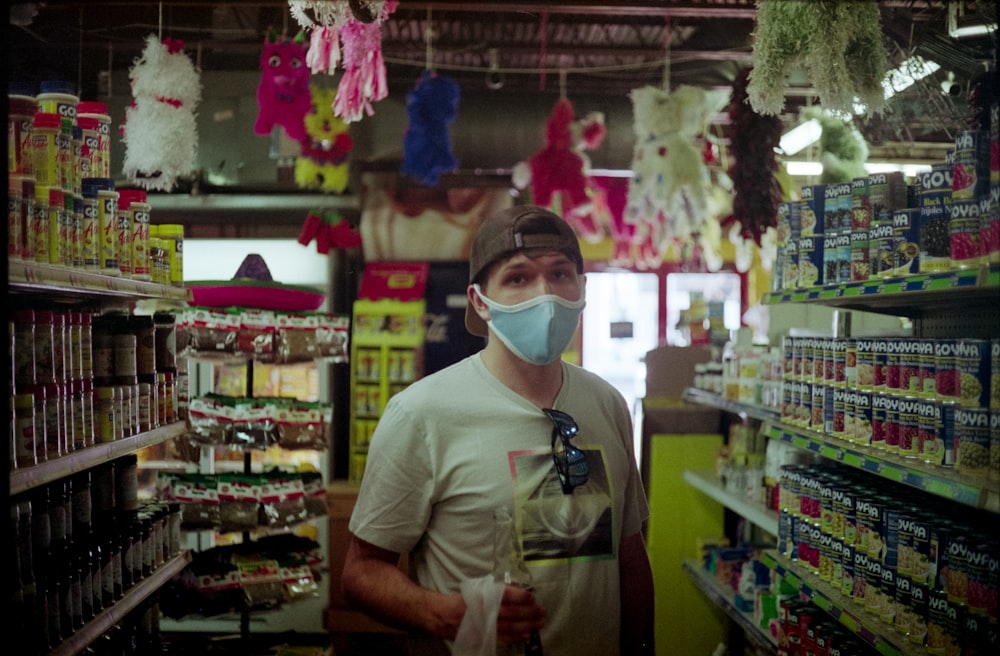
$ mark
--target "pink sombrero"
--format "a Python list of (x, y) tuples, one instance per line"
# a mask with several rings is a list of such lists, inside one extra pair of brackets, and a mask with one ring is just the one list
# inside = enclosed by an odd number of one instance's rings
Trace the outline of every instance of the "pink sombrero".
[(251, 307), (280, 311), (310, 311), (318, 309), (323, 303), (326, 295), (306, 286), (286, 284), (274, 281), (268, 268), (262, 257), (257, 254), (249, 254), (243, 261), (233, 279), (218, 281), (186, 281), (185, 285), (190, 289), (192, 297), (191, 305), (213, 307), (228, 307), (232, 306)]

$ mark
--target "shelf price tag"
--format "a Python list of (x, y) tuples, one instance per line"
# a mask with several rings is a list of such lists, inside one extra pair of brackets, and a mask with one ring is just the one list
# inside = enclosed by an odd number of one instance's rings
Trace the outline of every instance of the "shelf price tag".
[(852, 632), (857, 634), (859, 630), (859, 624), (856, 618), (852, 615), (848, 613), (839, 611), (838, 608), (837, 617), (838, 621)]
[(841, 462), (850, 466), (862, 469), (864, 468), (864, 458), (859, 454), (849, 451), (843, 451), (842, 453)]
[(818, 453), (824, 457), (835, 460), (840, 460), (841, 452), (837, 447), (821, 443), (819, 444)]
[(895, 482), (903, 482), (905, 477), (903, 470), (893, 465), (881, 461), (878, 466), (878, 473), (885, 478), (886, 478)]

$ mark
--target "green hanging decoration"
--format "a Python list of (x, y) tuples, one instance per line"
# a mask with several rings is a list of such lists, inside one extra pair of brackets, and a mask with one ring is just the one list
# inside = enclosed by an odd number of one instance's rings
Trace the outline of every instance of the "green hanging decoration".
[(864, 106), (869, 113), (879, 113), (885, 108), (885, 95), (882, 82), (887, 73), (888, 57), (882, 41), (881, 16), (875, 0), (757, 0), (756, 26), (753, 35), (753, 66), (747, 91), (754, 110), (763, 115), (778, 115), (785, 106), (784, 91), (788, 75), (793, 66), (802, 65), (808, 70), (823, 108), (854, 114), (856, 102)]
[(819, 182), (826, 184), (849, 182), (854, 178), (867, 176), (867, 172), (864, 165), (869, 155), (869, 148), (863, 137), (853, 123), (840, 117), (831, 115), (820, 108), (814, 107), (804, 109), (801, 113), (802, 120), (816, 119), (820, 123), (822, 130), (819, 142), (820, 158), (823, 165), (823, 171)]

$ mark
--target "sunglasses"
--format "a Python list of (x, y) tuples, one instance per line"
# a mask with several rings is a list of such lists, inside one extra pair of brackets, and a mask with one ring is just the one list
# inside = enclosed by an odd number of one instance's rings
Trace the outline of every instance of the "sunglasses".
[(572, 494), (575, 488), (585, 484), (589, 476), (589, 466), (587, 458), (584, 452), (572, 445), (569, 440), (578, 434), (579, 429), (574, 419), (566, 413), (553, 409), (542, 409), (553, 423), (552, 440), (552, 455), (556, 471), (564, 494)]

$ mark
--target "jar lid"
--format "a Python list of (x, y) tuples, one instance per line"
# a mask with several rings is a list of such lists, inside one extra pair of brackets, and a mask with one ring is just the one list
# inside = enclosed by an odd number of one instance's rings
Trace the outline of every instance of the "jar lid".
[(77, 108), (77, 115), (83, 114), (100, 115), (107, 116), (108, 112), (107, 103), (96, 101), (79, 101)]
[(51, 112), (38, 112), (34, 114), (33, 125), (34, 128), (61, 128), (61, 124), (62, 120), (59, 114)]
[(76, 89), (75, 85), (71, 82), (63, 80), (48, 80), (40, 82), (40, 94), (53, 93), (71, 95), (71, 96), (75, 95)]
[(144, 203), (147, 201), (147, 195), (145, 191), (140, 189), (123, 189), (119, 191), (119, 208), (124, 209), (129, 207), (133, 202)]
[(25, 81), (9, 81), (7, 87), (7, 92), (8, 96), (19, 96), (28, 97), (34, 100), (34, 86), (31, 82)]

